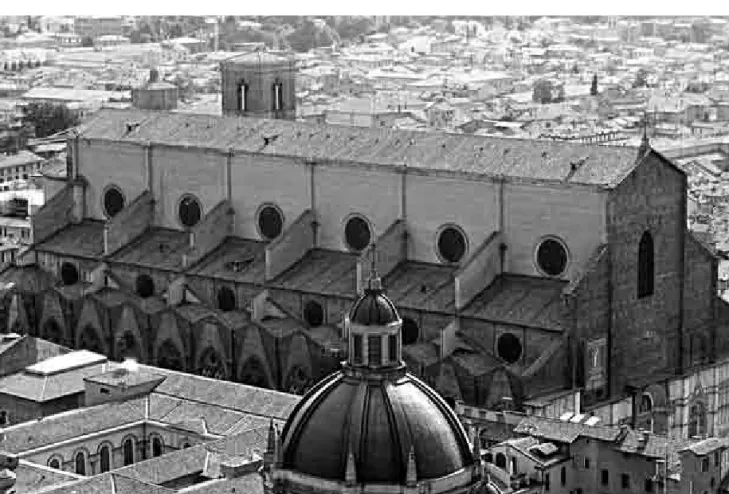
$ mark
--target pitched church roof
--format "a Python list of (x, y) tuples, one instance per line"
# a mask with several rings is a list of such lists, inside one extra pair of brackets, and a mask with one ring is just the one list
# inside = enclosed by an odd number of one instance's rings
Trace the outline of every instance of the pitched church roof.
[(314, 160), (322, 162), (339, 162), (437, 172), (448, 172), (488, 177), (498, 177), (608, 187), (615, 187), (635, 168), (637, 153), (635, 148), (534, 140), (498, 138), (468, 135), (317, 124), (306, 122), (223, 116), (169, 113), (132, 109), (103, 109), (77, 128), (82, 138), (143, 144), (148, 143), (182, 147), (193, 147)]

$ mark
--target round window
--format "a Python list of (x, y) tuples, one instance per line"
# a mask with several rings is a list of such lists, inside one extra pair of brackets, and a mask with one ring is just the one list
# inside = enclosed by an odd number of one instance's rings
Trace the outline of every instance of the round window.
[(522, 354), (522, 346), (518, 337), (511, 333), (504, 333), (498, 338), (497, 347), (497, 352), (499, 357), (508, 363), (511, 364), (519, 360)]
[(437, 243), (438, 253), (442, 260), (450, 263), (454, 263), (458, 262), (462, 259), (466, 252), (467, 245), (465, 236), (459, 228), (452, 226), (447, 226), (439, 234)]
[(64, 285), (68, 285), (67, 286), (76, 284), (79, 280), (79, 274), (77, 269), (75, 265), (68, 262), (64, 262), (61, 266), (60, 273), (61, 279)]
[(195, 226), (200, 220), (202, 216), (202, 209), (199, 201), (194, 196), (184, 196), (180, 202), (178, 208), (178, 214), (180, 223), (187, 228)]
[(275, 239), (277, 237), (281, 234), (283, 227), (283, 217), (280, 211), (277, 207), (268, 204), (261, 209), (258, 215), (258, 225), (260, 233), (262, 236), (269, 240)]
[(115, 186), (109, 186), (104, 193), (103, 202), (104, 210), (107, 217), (112, 218), (118, 214), (125, 206), (125, 199), (123, 194), (119, 188)]
[(547, 275), (552, 276), (560, 276), (565, 270), (567, 265), (568, 257), (567, 251), (562, 242), (554, 238), (546, 238), (539, 246), (537, 250), (536, 257), (537, 264), (540, 270)]
[(153, 295), (155, 290), (154, 283), (152, 279), (149, 275), (145, 274), (140, 274), (136, 279), (136, 290), (138, 295), (143, 298), (147, 298)]
[(218, 290), (217, 299), (219, 309), (225, 312), (231, 311), (236, 309), (236, 297), (234, 291), (227, 287), (222, 287)]
[(402, 326), (401, 330), (402, 338), (402, 345), (409, 345), (414, 343), (418, 341), (419, 335), (419, 329), (417, 323), (413, 319), (405, 317), (402, 321)]
[(321, 304), (317, 302), (312, 300), (312, 301), (307, 302), (304, 308), (304, 318), (308, 325), (312, 327), (317, 327), (322, 325), (324, 321), (324, 312)]
[(348, 220), (345, 229), (345, 239), (350, 249), (360, 251), (366, 248), (369, 244), (371, 240), (371, 234), (370, 227), (367, 221), (361, 217), (355, 216)]

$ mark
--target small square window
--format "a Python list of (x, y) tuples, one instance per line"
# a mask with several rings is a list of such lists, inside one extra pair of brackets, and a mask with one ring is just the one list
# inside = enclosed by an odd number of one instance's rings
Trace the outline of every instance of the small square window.
[(629, 489), (630, 487), (630, 479), (629, 475), (624, 473), (625, 474), (621, 474), (621, 487), (624, 489)]
[(589, 469), (590, 467), (590, 459), (589, 457), (585, 457), (584, 460), (584, 467), (585, 469)]

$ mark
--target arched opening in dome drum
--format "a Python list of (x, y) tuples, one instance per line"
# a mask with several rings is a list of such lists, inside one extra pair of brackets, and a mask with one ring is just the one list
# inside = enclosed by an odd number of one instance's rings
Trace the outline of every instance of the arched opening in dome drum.
[(218, 290), (217, 297), (217, 301), (218, 307), (222, 312), (227, 312), (235, 310), (237, 305), (235, 293), (230, 288), (226, 287), (222, 287)]
[(565, 247), (561, 242), (554, 238), (546, 238), (539, 246), (537, 250), (537, 263), (540, 270), (545, 274), (549, 276), (560, 276), (564, 271), (566, 267), (568, 258), (567, 252)]
[(281, 234), (283, 227), (283, 217), (280, 211), (273, 205), (268, 205), (263, 207), (262, 207), (258, 214), (258, 226), (261, 236), (268, 240), (272, 240), (276, 238)]
[(202, 208), (200, 202), (194, 197), (190, 195), (187, 195), (180, 200), (178, 207), (178, 218), (182, 226), (189, 228), (194, 227), (200, 220), (202, 216)]
[(54, 458), (50, 460), (48, 466), (53, 469), (60, 469), (60, 460), (56, 458)]
[(123, 443), (123, 456), (124, 466), (130, 465), (134, 463), (134, 440), (131, 438), (126, 438)]
[(110, 446), (104, 444), (100, 449), (99, 455), (100, 461), (100, 471), (101, 473), (109, 471), (111, 466), (111, 459)]
[(199, 373), (203, 376), (221, 380), (227, 379), (225, 366), (221, 357), (213, 348), (207, 348), (200, 359)]
[(263, 388), (268, 388), (269, 385), (264, 368), (258, 358), (254, 357), (250, 357), (243, 365), (239, 374), (239, 380), (241, 383)]
[(132, 333), (126, 331), (117, 342), (117, 348), (116, 352), (118, 360), (133, 359), (137, 361), (141, 361), (141, 347)]
[(103, 345), (98, 333), (94, 327), (90, 325), (85, 325), (79, 339), (79, 348), (97, 353), (104, 354)]
[(171, 370), (180, 371), (184, 370), (182, 354), (175, 344), (171, 340), (166, 340), (160, 347), (157, 353), (157, 366)]
[(467, 246), (465, 235), (463, 233), (460, 229), (453, 226), (450, 226), (443, 229), (439, 235), (437, 245), (439, 255), (443, 261), (450, 263), (456, 263), (460, 261), (465, 254)]
[(162, 440), (159, 436), (154, 436), (152, 439), (152, 456), (155, 457), (161, 456), (163, 453), (163, 445)]
[(324, 311), (322, 305), (316, 301), (310, 300), (305, 304), (304, 311), (304, 319), (310, 327), (318, 327), (322, 325), (324, 321)]
[(125, 206), (125, 199), (123, 194), (120, 189), (115, 186), (109, 186), (105, 192), (104, 191), (103, 202), (104, 210), (108, 218), (112, 218), (118, 214)]
[(493, 457), (492, 453), (488, 452), (484, 454), (484, 461), (487, 463), (493, 463)]
[(519, 360), (522, 354), (522, 346), (518, 337), (511, 333), (504, 333), (499, 336), (497, 343), (497, 353), (499, 357), (508, 363), (512, 364)]
[(402, 318), (402, 325), (401, 329), (402, 337), (402, 345), (409, 345), (417, 342), (419, 338), (419, 328), (417, 324), (413, 319), (406, 317)]
[(81, 475), (86, 475), (86, 458), (83, 452), (78, 452), (75, 456), (75, 470), (76, 474)]
[(371, 238), (371, 234), (370, 227), (367, 221), (358, 216), (354, 216), (347, 221), (345, 228), (345, 241), (350, 249), (356, 251), (362, 251), (370, 244)]
[(495, 458), (495, 464), (496, 466), (505, 470), (506, 469), (507, 461), (506, 456), (502, 453), (497, 453), (496, 457)]
[(69, 262), (63, 262), (61, 266), (60, 272), (61, 280), (64, 285), (68, 286), (76, 284), (79, 280), (79, 274), (77, 269), (75, 265)]
[(145, 274), (141, 274), (137, 276), (135, 284), (136, 291), (139, 296), (143, 298), (147, 298), (154, 295), (155, 289), (154, 281), (149, 275)]
[(59, 324), (53, 319), (49, 319), (44, 325), (42, 335), (44, 339), (56, 344), (63, 344), (63, 331)]

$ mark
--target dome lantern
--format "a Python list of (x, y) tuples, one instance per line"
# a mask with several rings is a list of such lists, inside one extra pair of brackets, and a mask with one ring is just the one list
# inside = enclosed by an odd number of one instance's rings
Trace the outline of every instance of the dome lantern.
[(348, 352), (347, 366), (360, 369), (381, 370), (403, 367), (401, 330), (402, 322), (394, 305), (385, 294), (375, 266), (375, 248), (373, 244), (371, 251), (371, 270), (369, 280), (362, 296), (356, 301), (345, 320), (345, 331), (347, 336)]

